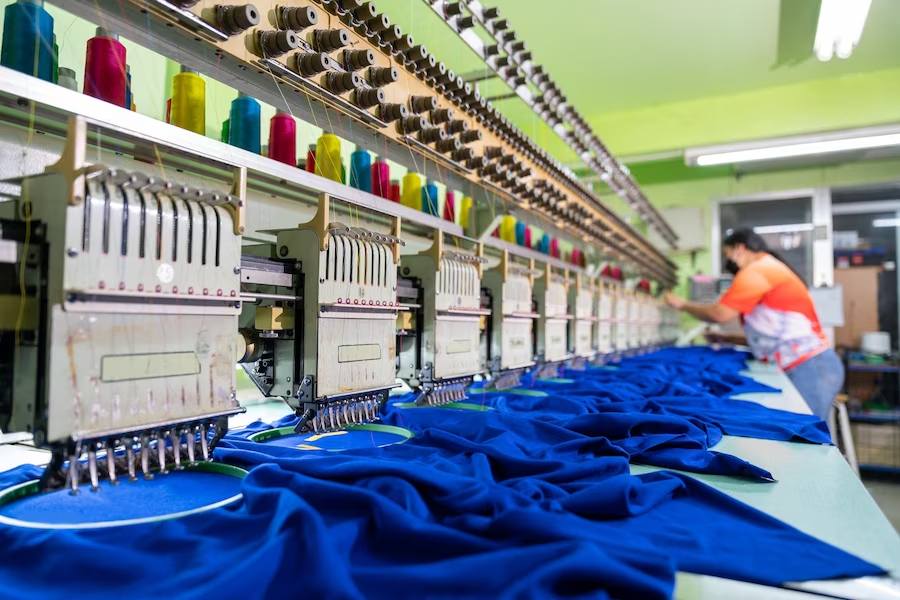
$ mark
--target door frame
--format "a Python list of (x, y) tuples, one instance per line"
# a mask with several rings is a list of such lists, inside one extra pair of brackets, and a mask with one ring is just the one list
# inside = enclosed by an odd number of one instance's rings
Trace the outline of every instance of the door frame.
[[(900, 219), (900, 199), (886, 199), (873, 201), (857, 202), (836, 204), (832, 205), (832, 215), (851, 215), (877, 213), (894, 213), (896, 219)], [(895, 241), (897, 250), (897, 254), (895, 262), (895, 270), (900, 270), (900, 227), (895, 227)], [(898, 321), (900, 321), (900, 275), (897, 279), (898, 315)], [(891, 340), (893, 346), (898, 340)]]
[[(720, 206), (724, 204), (776, 201), (808, 197), (811, 199), (811, 215), (814, 228), (812, 248), (812, 287), (833, 286), (834, 278), (833, 257), (831, 189), (827, 187), (816, 187), (758, 193), (714, 199), (712, 206), (711, 258), (713, 275), (722, 276)], [(823, 227), (825, 235), (820, 234)]]

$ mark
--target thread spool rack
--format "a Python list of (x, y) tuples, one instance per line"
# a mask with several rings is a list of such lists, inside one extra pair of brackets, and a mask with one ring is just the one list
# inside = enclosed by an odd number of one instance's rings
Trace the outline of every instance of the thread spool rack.
[[(457, 119), (468, 121), (470, 131), (481, 131), (482, 138), (465, 145), (479, 155), (485, 145), (502, 145), (518, 155), (523, 168), (530, 173), (517, 195), (505, 188), (488, 188), (464, 165), (453, 160), (451, 155), (443, 155), (414, 143), (402, 132), (377, 118), (377, 109), (359, 110), (344, 96), (329, 97), (316, 79), (293, 74), (288, 61), (293, 51), (279, 57), (260, 56), (253, 43), (256, 29), (277, 28), (276, 4), (270, 1), (253, 4), (261, 17), (259, 26), (230, 37), (214, 26), (217, 4), (205, 0), (186, 10), (164, 0), (152, 0), (148, 3), (127, 1), (120, 5), (109, 0), (89, 4), (83, 0), (62, 0), (61, 7), (89, 20), (98, 19), (98, 9), (116, 18), (116, 26), (122, 35), (145, 45), (152, 44), (161, 53), (268, 103), (281, 106), (283, 93), (297, 116), (310, 122), (329, 123), (336, 135), (365, 147), (374, 147), (371, 140), (376, 139), (387, 147), (386, 157), (409, 166), (416, 161), (415, 155), (439, 162), (448, 172), (447, 183), (462, 189), (476, 183), (476, 194), (498, 196), (514, 208), (550, 221), (559, 216), (535, 210), (531, 191), (535, 186), (530, 182), (545, 181), (566, 195), (570, 203), (581, 207), (589, 217), (584, 226), (570, 229), (571, 235), (590, 244), (602, 244), (612, 257), (633, 263), (650, 277), (659, 280), (671, 280), (674, 267), (639, 234), (604, 207), (589, 191), (526, 139), (488, 126), (495, 118), (485, 103), (463, 103), (469, 113), (460, 110), (459, 96), (465, 96), (465, 85), (459, 93), (450, 92), (447, 85), (420, 79), (404, 51), (395, 48), (413, 47), (406, 38), (398, 38), (399, 44), (373, 43), (359, 29), (347, 12), (329, 12), (318, 2), (299, 0), (298, 7), (309, 7), (317, 10), (319, 21), (299, 34), (301, 44), (310, 40), (304, 34), (313, 29), (347, 29), (348, 48), (373, 50), (376, 66), (397, 68), (398, 82), (383, 87), (388, 104), (405, 104), (410, 95), (436, 95), (439, 109), (455, 109)], [(153, 28), (152, 40), (146, 26), (148, 18), (172, 26)], [(350, 117), (356, 125), (354, 129), (344, 117)]]

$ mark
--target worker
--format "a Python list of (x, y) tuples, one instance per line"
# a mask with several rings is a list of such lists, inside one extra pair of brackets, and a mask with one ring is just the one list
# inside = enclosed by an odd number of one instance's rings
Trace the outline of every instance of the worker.
[(834, 399), (841, 389), (844, 379), (844, 367), (841, 359), (832, 348), (821, 326), (807, 287), (797, 274), (770, 250), (760, 235), (749, 229), (739, 229), (727, 236), (722, 244), (726, 262), (725, 268), (735, 276), (732, 284), (716, 304), (692, 303), (670, 293), (666, 295), (666, 303), (708, 323), (725, 323), (740, 317), (745, 336), (720, 336), (717, 340), (707, 337), (711, 341), (726, 341), (749, 346), (757, 359), (776, 364), (783, 369), (815, 415), (826, 421)]

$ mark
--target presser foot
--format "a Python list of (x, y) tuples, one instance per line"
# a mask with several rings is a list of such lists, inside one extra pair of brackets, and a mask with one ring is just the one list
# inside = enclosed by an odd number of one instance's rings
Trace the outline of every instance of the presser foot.
[(430, 383), (428, 387), (420, 392), (414, 403), (418, 406), (440, 406), (456, 402), (462, 401), (466, 399), (466, 390), (472, 385), (473, 381), (472, 377), (459, 378), (461, 379), (446, 380)]
[(379, 414), (382, 406), (388, 399), (389, 388), (352, 397), (346, 397), (338, 399), (304, 403), (297, 412), (300, 419), (295, 428), (296, 434), (317, 433), (324, 433), (341, 430), (352, 426), (374, 422), (380, 418)]
[(68, 488), (73, 496), (86, 490), (97, 493), (101, 490), (100, 483), (106, 481), (115, 486), (123, 480), (134, 482), (140, 479), (148, 480), (200, 462), (210, 462), (217, 443), (227, 431), (228, 416), (220, 416), (215, 418), (140, 431), (132, 431), (90, 440), (72, 440), (68, 443), (51, 447), (51, 460), (40, 479), (40, 491), (52, 491)]
[(533, 377), (536, 379), (550, 379), (559, 378), (561, 363), (545, 363), (535, 368), (533, 372)]
[(586, 371), (589, 365), (590, 358), (580, 356), (572, 358), (566, 366), (567, 369), (575, 371)]
[(489, 391), (502, 391), (521, 386), (521, 378), (525, 369), (513, 369), (515, 370), (501, 371), (493, 376), (485, 389)]

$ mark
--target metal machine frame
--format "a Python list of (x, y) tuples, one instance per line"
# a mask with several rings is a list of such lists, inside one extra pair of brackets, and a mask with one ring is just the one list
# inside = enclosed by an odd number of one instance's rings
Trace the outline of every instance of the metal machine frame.
[[(13, 200), (0, 203), (0, 242), (17, 257), (0, 265), (0, 305), (20, 307), (15, 318), (0, 318), (0, 345), (9, 350), (0, 367), (0, 417), (4, 428), (32, 433), (36, 443), (54, 450), (42, 483), (44, 489), (78, 486), (141, 471), (146, 479), (186, 461), (206, 460), (227, 427), (227, 417), (242, 410), (235, 398), (235, 363), (241, 364), (263, 396), (283, 398), (299, 418), (296, 431), (327, 431), (373, 420), (400, 378), (419, 392), (419, 403), (441, 404), (462, 398), (471, 381), (485, 376), (493, 388), (511, 387), (532, 367), (538, 376), (552, 374), (573, 357), (580, 366), (601, 353), (584, 332), (592, 330), (595, 263), (608, 256), (629, 263), (629, 271), (671, 286), (675, 267), (491, 107), (475, 101), (464, 82), (444, 75), (410, 39), (389, 40), (347, 2), (299, 0), (299, 6), (321, 9), (330, 23), (298, 41), (298, 53), (342, 56), (329, 73), (354, 73), (349, 54), (329, 46), (338, 31), (359, 50), (371, 47), (377, 68), (395, 70), (405, 85), (384, 85), (384, 102), (363, 108), (355, 95), (376, 86), (372, 74), (350, 94), (332, 88), (331, 78), (298, 75), (300, 57), (267, 55), (270, 30), (224, 33), (216, 16), (224, 9), (207, 1), (178, 7), (164, 0), (86, 3), (82, 0), (64, 0), (61, 6), (85, 17), (114, 13), (120, 32), (141, 42), (151, 39), (145, 23), (170, 24), (154, 30), (154, 48), (206, 73), (214, 62), (218, 79), (271, 102), (285, 104), (311, 120), (357, 123), (332, 131), (364, 145), (375, 132), (384, 142), (386, 157), (410, 164), (423, 157), (446, 169), (448, 184), (474, 190), (475, 207), (467, 224), (450, 222), (5, 68), (0, 68), (0, 150), (21, 149), (20, 131), (36, 132), (21, 164), (0, 164), (0, 189)], [(592, 262), (586, 269), (492, 236), (502, 216), (493, 210), (496, 197), (523, 219), (542, 223), (588, 251)], [(451, 132), (480, 131), (467, 146), (478, 154), (466, 159), (431, 142)], [(407, 127), (434, 128), (446, 122), (441, 136), (421, 137)], [(275, 29), (281, 32), (289, 15), (275, 9)], [(388, 117), (393, 113), (428, 114), (408, 122)]]

